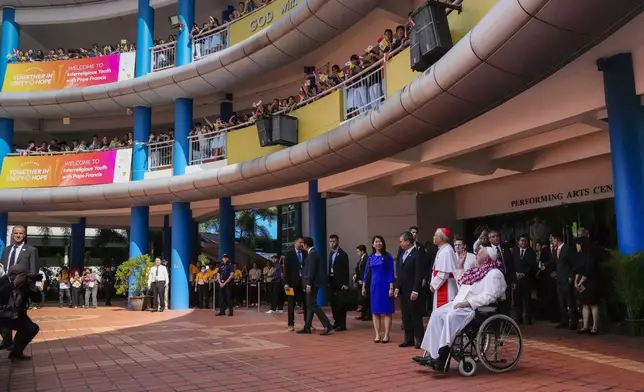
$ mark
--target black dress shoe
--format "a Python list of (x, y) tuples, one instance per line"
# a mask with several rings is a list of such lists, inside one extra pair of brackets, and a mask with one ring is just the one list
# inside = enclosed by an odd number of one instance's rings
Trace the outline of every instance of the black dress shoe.
[(412, 358), (413, 361), (420, 365), (425, 366), (432, 367), (433, 363), (433, 361), (431, 357), (427, 356), (416, 356)]
[(9, 351), (13, 349), (13, 344), (11, 343), (12, 344), (3, 345), (5, 344), (0, 345), (0, 350), (9, 350)]
[(578, 329), (578, 325), (571, 325), (566, 327), (570, 330), (576, 331)]
[(563, 324), (559, 324), (555, 326), (555, 329), (567, 329), (568, 327), (568, 325)]
[(304, 328), (302, 329), (301, 329), (297, 331), (296, 332), (296, 333), (301, 334), (311, 334), (311, 330), (308, 328)]
[(404, 342), (400, 344), (399, 345), (400, 348), (405, 348), (410, 347), (415, 345), (412, 343), (406, 342)]
[(413, 346), (417, 349), (420, 349), (421, 348), (421, 344), (416, 344)]
[(10, 353), (8, 357), (10, 360), (14, 361), (27, 361), (32, 359), (32, 357), (30, 356), (25, 355), (21, 353), (22, 354), (12, 354)]
[(322, 336), (330, 335), (333, 331), (333, 328), (330, 326), (328, 326), (324, 328), (324, 330), (319, 334)]
[(227, 314), (220, 312), (215, 315), (217, 316), (224, 316)]
[(344, 326), (341, 326), (336, 328), (333, 330), (340, 332), (345, 331), (348, 329)]

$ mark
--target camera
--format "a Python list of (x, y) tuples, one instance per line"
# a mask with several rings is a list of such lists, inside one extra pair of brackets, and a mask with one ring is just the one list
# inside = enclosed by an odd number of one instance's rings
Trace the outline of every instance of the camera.
[(28, 281), (37, 282), (41, 282), (43, 279), (44, 278), (42, 274), (40, 273), (36, 273), (38, 274), (29, 274), (27, 275), (27, 279)]

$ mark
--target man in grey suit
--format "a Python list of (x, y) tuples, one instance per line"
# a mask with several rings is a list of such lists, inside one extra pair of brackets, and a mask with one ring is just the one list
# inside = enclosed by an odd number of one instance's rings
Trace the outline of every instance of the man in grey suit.
[[(32, 275), (38, 273), (40, 268), (38, 256), (38, 250), (25, 242), (26, 236), (26, 231), (25, 226), (14, 226), (12, 233), (12, 244), (4, 249), (2, 254), (1, 261), (5, 271), (9, 271), (9, 268), (15, 265), (21, 265)], [(0, 343), (0, 349), (11, 349), (13, 346), (13, 342), (11, 330), (2, 329), (0, 333), (2, 337), (2, 343)]]
[(25, 242), (26, 236), (26, 231), (24, 226), (15, 226), (12, 231), (12, 245), (6, 247), (2, 254), (1, 261), (5, 271), (8, 271), (11, 266), (16, 265), (21, 265), (25, 267), (30, 274), (37, 274), (40, 268), (38, 255), (38, 251), (35, 247), (30, 245)]
[(296, 332), (302, 334), (311, 334), (311, 330), (313, 314), (317, 315), (324, 328), (320, 335), (329, 335), (333, 330), (330, 322), (328, 318), (317, 302), (317, 297), (319, 289), (326, 286), (328, 282), (327, 269), (326, 264), (314, 247), (313, 239), (309, 237), (303, 238), (303, 247), (307, 254), (304, 264), (302, 279), (306, 294), (307, 311), (305, 324), (304, 328)]

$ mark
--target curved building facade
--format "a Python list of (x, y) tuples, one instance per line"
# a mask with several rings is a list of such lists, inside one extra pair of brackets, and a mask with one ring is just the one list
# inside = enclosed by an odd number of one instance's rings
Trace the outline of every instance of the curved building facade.
[[(324, 56), (336, 59), (363, 44), (360, 37), (385, 21), (403, 24), (415, 4), (378, 0), (277, 0), (218, 26), (187, 28), (195, 24), (195, 0), (163, 1), (139, 0), (135, 10), (125, 7), (113, 16), (136, 19), (136, 45), (121, 38), (123, 48), (108, 55), (44, 62), (20, 61), (21, 31), (34, 32), (44, 23), (36, 9), (3, 9), (0, 111), (0, 156), (2, 160), (0, 228), (32, 212), (43, 222), (69, 219), (83, 233), (88, 220), (110, 214), (129, 217), (131, 257), (148, 253), (148, 230), (159, 216), (171, 234), (172, 308), (188, 307), (188, 265), (192, 257), (196, 220), (215, 213), (221, 215), (220, 253), (232, 253), (234, 246), (234, 208), (306, 201), (307, 231), (317, 243), (326, 243), (326, 232), (335, 227), (329, 214), (343, 215), (340, 199), (361, 205), (358, 220), (369, 221), (385, 197), (408, 206), (410, 196), (416, 201), (410, 224), (450, 222), (556, 204), (565, 190), (544, 190), (541, 196), (512, 192), (509, 208), (493, 206), (502, 198), (493, 197), (482, 210), (475, 207), (480, 181), (522, 178), (561, 165), (587, 159), (612, 163), (612, 177), (597, 183), (580, 184), (580, 194), (569, 200), (615, 197), (619, 246), (628, 252), (640, 249), (625, 230), (636, 224), (625, 209), (639, 197), (639, 187), (624, 188), (642, 174), (634, 166), (630, 133), (640, 125), (638, 48), (628, 34), (640, 17), (644, 0), (618, 0), (607, 13), (601, 0), (558, 1), (536, 0), (455, 1), (447, 16), (455, 46), (422, 74), (410, 71), (410, 49), (404, 45), (315, 96), (305, 95), (286, 112), (277, 109), (269, 119), (286, 114), (297, 123), (297, 140), (293, 146), (261, 146), (256, 125), (251, 121), (232, 126), (213, 126), (213, 133), (194, 135), (194, 122), (217, 111), (223, 125), (241, 109), (257, 112), (255, 99), (293, 87), (297, 68), (318, 79), (336, 72), (319, 65)], [(86, 153), (37, 155), (16, 153), (13, 139), (33, 123), (57, 131), (62, 124), (86, 124), (93, 129), (130, 122), (132, 137), (130, 148)], [(575, 106), (570, 103), (546, 110), (547, 104), (563, 97), (558, 81), (573, 68), (587, 69), (601, 59), (591, 79), (605, 84), (587, 95), (602, 101)], [(89, 5), (69, 20), (55, 9), (57, 23), (80, 23), (94, 20), (93, 12), (117, 10), (119, 0)], [(155, 43), (159, 13), (169, 13), (173, 25), (179, 26), (175, 41)], [(172, 125), (174, 138), (164, 143), (151, 142), (157, 117)], [(577, 155), (540, 139), (577, 142)], [(370, 98), (360, 109), (348, 104), (362, 93)], [(483, 192), (489, 195), (507, 186), (499, 183)], [(436, 212), (431, 197), (436, 203), (452, 206)], [(235, 13), (224, 7), (222, 20)], [(356, 236), (363, 242), (372, 230)]]

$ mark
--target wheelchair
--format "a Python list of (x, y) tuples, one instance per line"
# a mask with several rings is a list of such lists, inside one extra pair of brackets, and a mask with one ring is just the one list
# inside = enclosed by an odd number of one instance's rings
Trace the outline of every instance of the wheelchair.
[[(449, 371), (449, 365), (452, 359), (458, 362), (460, 375), (467, 377), (471, 377), (477, 372), (477, 362), (493, 373), (499, 374), (509, 372), (515, 368), (522, 356), (523, 342), (521, 332), (516, 322), (508, 316), (498, 313), (496, 307), (489, 306), (477, 309), (474, 318), (456, 337), (451, 347), (449, 357), (445, 366), (445, 372)], [(501, 350), (508, 351), (507, 357), (501, 356)]]

